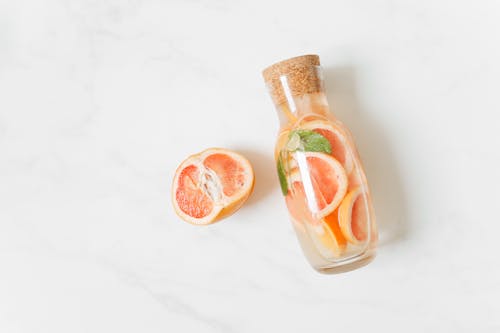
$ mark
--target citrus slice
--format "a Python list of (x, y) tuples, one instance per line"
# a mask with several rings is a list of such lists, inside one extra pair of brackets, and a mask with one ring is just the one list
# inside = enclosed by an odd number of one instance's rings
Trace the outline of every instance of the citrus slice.
[(322, 120), (315, 120), (313, 121), (306, 122), (300, 127), (303, 129), (308, 129), (320, 134), (326, 138), (329, 142), (332, 150), (331, 155), (342, 164), (345, 170), (348, 175), (350, 174), (353, 168), (354, 163), (352, 155), (349, 149), (349, 146), (347, 141), (347, 137), (343, 130), (336, 126), (326, 121)]
[(340, 163), (333, 157), (323, 153), (315, 152), (296, 152), (295, 155), (299, 168), (309, 208), (316, 218), (322, 218), (333, 212), (339, 205), (346, 193), (348, 183), (345, 171)]
[(338, 221), (338, 211), (336, 210), (332, 213), (323, 219), (318, 218), (313, 215), (308, 206), (307, 200), (298, 170), (294, 170), (290, 176), (292, 186), (288, 194), (285, 198), (286, 203), (290, 213), (292, 222), (299, 231), (303, 232), (307, 232), (316, 247), (323, 257), (327, 258), (336, 257), (340, 257), (343, 253), (347, 245), (347, 242), (340, 229)]
[(294, 168), (288, 177), (288, 181), (290, 185), (286, 198), (287, 205), (291, 214), (297, 220), (303, 220), (308, 221), (313, 224), (320, 224), (322, 218), (332, 213), (339, 205), (346, 193), (347, 189), (347, 177), (344, 170), (339, 162), (327, 154), (315, 152), (294, 152), (294, 159), (298, 163), (298, 168)]
[(172, 189), (172, 200), (175, 211), (183, 220), (196, 225), (206, 225), (221, 219), (231, 214), (241, 207), (252, 191), (254, 183), (254, 175), (252, 167), (246, 158), (234, 152), (219, 148), (212, 148), (186, 158), (177, 169), (174, 177)]
[(368, 197), (365, 192), (362, 186), (360, 186), (352, 190), (346, 195), (339, 208), (338, 215), (340, 228), (345, 238), (352, 244), (360, 244), (366, 241), (368, 237), (369, 222), (370, 214)]

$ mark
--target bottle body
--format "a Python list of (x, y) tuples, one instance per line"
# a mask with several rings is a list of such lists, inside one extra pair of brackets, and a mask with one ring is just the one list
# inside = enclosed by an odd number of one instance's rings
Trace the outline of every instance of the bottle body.
[(378, 236), (369, 188), (361, 161), (349, 130), (330, 112), (323, 87), (320, 66), (309, 69), (314, 72), (317, 80), (315, 89), (299, 94), (288, 87), (288, 82), (297, 78), (281, 75), (279, 82), (284, 93), (280, 103), (275, 103), (281, 125), (275, 148), (275, 157), (280, 185), (296, 235), (307, 259), (316, 270), (327, 273), (341, 272), (361, 266), (372, 259), (374, 255)]

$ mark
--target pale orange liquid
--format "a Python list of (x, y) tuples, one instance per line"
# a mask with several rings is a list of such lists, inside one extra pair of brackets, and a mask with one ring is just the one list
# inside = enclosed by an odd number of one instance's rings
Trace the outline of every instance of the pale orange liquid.
[(368, 261), (373, 257), (378, 236), (371, 198), (362, 164), (348, 129), (331, 114), (323, 94), (317, 93), (294, 98), (294, 105), (280, 106), (282, 124), (276, 145), (275, 158), (281, 169), (281, 185), (285, 184), (286, 190), (285, 200), (300, 244), (311, 265), (316, 269), (323, 272), (340, 272), (354, 268)]

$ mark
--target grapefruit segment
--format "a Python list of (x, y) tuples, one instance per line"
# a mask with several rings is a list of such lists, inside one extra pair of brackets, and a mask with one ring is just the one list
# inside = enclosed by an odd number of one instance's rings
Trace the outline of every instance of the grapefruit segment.
[(202, 218), (210, 214), (213, 209), (213, 203), (209, 196), (204, 193), (196, 184), (199, 177), (199, 173), (198, 168), (194, 165), (190, 165), (181, 171), (179, 178), (179, 184), (181, 184), (176, 192), (176, 198), (179, 207), (182, 212), (196, 218)]
[(229, 197), (233, 195), (245, 185), (245, 171), (242, 165), (232, 157), (227, 154), (219, 153), (208, 155), (203, 162), (203, 165), (210, 170), (214, 171), (221, 183), (223, 192), (225, 196)]
[(204, 225), (212, 223), (235, 212), (249, 196), (253, 188), (254, 180), (254, 174), (251, 166), (247, 159), (240, 155), (229, 150), (218, 148), (212, 148), (189, 157), (181, 163), (175, 174), (172, 189), (172, 199), (174, 208), (178, 216), (190, 223), (197, 225)]
[(346, 195), (339, 208), (339, 222), (341, 230), (345, 238), (352, 244), (360, 244), (364, 242), (368, 239), (369, 222), (370, 214), (367, 196), (362, 186), (360, 186), (352, 190)]

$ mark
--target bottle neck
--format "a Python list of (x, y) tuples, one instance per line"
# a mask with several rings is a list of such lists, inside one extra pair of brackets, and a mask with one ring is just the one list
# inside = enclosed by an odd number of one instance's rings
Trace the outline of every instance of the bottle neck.
[(275, 105), (281, 127), (293, 125), (299, 121), (310, 115), (313, 116), (318, 116), (331, 119), (332, 115), (329, 109), (328, 102), (325, 93), (322, 91), (292, 97), (285, 102), (279, 105)]
[(309, 115), (313, 115), (325, 117), (331, 117), (329, 110), (324, 88), (324, 83), (322, 70), (320, 66), (308, 66), (300, 68), (300, 71), (292, 71), (280, 75), (268, 83), (268, 88), (276, 109), (280, 121), (281, 127), (294, 124), (299, 120)]

